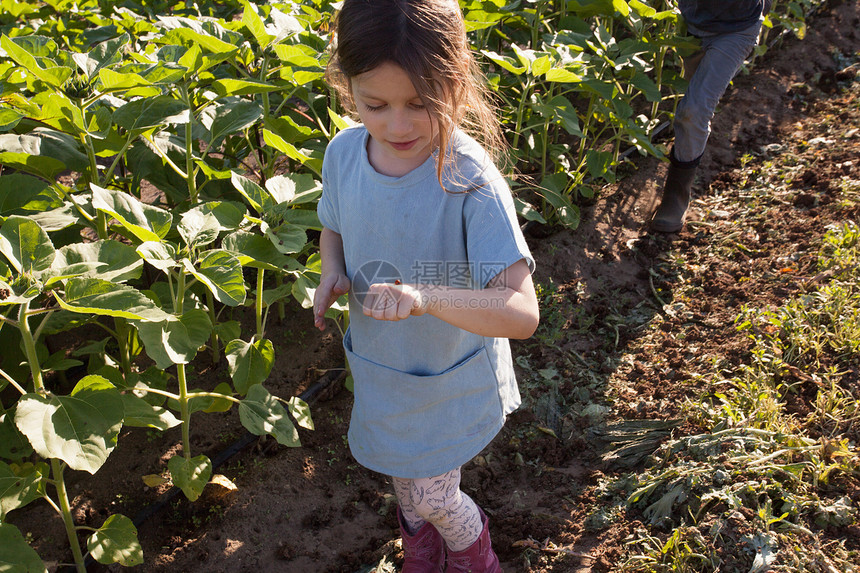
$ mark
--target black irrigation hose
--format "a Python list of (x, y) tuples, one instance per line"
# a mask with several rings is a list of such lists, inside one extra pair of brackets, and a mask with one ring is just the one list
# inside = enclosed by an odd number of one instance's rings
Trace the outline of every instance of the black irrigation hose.
[[(301, 393), (297, 397), (310, 405), (322, 394), (345, 377), (346, 371), (344, 366), (327, 371), (317, 382)], [(156, 501), (138, 512), (133, 521), (134, 526), (139, 529), (142, 524), (165, 508), (182, 490), (176, 486), (174, 486), (166, 492), (160, 495)], [(260, 438), (260, 436), (247, 432), (235, 442), (211, 458), (213, 472), (230, 458)], [(84, 559), (84, 566), (88, 567), (96, 561), (88, 551)], [(73, 566), (66, 566), (61, 573), (74, 573), (77, 569)]]

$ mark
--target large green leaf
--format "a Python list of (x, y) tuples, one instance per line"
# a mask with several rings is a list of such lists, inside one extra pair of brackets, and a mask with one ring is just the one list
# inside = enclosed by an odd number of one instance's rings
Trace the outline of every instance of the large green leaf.
[(495, 52), (486, 50), (482, 50), (481, 53), (495, 64), (515, 75), (520, 75), (527, 71), (527, 66), (518, 64), (517, 60), (508, 56), (499, 54)]
[(176, 455), (168, 461), (168, 468), (174, 485), (180, 488), (190, 501), (196, 501), (199, 497), (210, 478), (212, 473), (212, 464), (208, 457), (202, 455), (188, 459), (180, 455)]
[(14, 215), (7, 218), (0, 228), (0, 251), (19, 273), (31, 274), (35, 272), (40, 272), (50, 268), (56, 255), (56, 251), (47, 233), (36, 223), (25, 217)]
[(0, 545), (3, 549), (0, 559), (0, 571), (12, 573), (48, 573), (48, 570), (35, 550), (30, 547), (18, 528), (10, 524), (0, 523)]
[(233, 79), (220, 79), (212, 82), (209, 87), (217, 93), (220, 97), (248, 95), (283, 90), (283, 86), (256, 81)]
[(104, 212), (114, 218), (126, 229), (141, 241), (158, 241), (167, 235), (170, 229), (172, 221), (172, 216), (170, 212), (144, 203), (129, 194), (120, 191), (105, 189), (91, 183), (93, 194), (92, 204), (95, 208)]
[(98, 530), (90, 536), (87, 542), (87, 548), (93, 558), (98, 562), (104, 564), (118, 563), (126, 567), (132, 567), (143, 563), (143, 551), (137, 536), (137, 531), (131, 519), (121, 514), (115, 514), (110, 516)]
[(132, 246), (112, 240), (106, 240), (89, 243), (76, 243), (60, 248), (54, 261), (52, 267), (56, 274), (67, 277), (77, 276), (96, 277), (106, 281), (119, 282), (140, 278), (143, 262), (141, 258)]
[(266, 31), (264, 22), (257, 12), (256, 6), (248, 2), (244, 2), (244, 8), (242, 22), (254, 38), (261, 48), (266, 48), (274, 41), (275, 37)]
[(130, 286), (94, 278), (72, 278), (66, 284), (65, 300), (55, 293), (55, 297), (60, 305), (68, 311), (87, 314), (88, 313), (144, 321), (162, 321), (169, 320), (170, 316), (150, 299), (136, 289)]
[(237, 229), (243, 223), (245, 215), (247, 211), (244, 205), (238, 202), (222, 201), (210, 201), (197, 208), (205, 214), (214, 216), (219, 225), (219, 231), (231, 231)]
[(267, 212), (272, 207), (272, 201), (268, 193), (253, 181), (239, 174), (234, 172), (230, 178), (234, 186), (248, 201), (251, 207), (261, 215)]
[(181, 424), (181, 420), (177, 419), (172, 412), (162, 407), (153, 405), (132, 393), (127, 392), (122, 394), (122, 398), (124, 406), (124, 425), (134, 427), (145, 427), (157, 429), (163, 431)]
[(218, 106), (210, 130), (211, 138), (208, 144), (217, 150), (225, 137), (232, 135), (241, 135), (244, 130), (257, 122), (263, 115), (263, 110), (257, 103), (243, 100), (227, 103)]
[(4, 522), (7, 513), (24, 506), (40, 497), (39, 484), (43, 476), (37, 466), (29, 465), (22, 469), (17, 473), (7, 464), (0, 462), (0, 523)]
[(293, 260), (279, 251), (269, 239), (260, 235), (244, 231), (237, 231), (224, 237), (222, 244), (223, 248), (237, 255), (242, 266), (279, 271), (288, 267)]
[(32, 53), (17, 43), (28, 41), (20, 39), (11, 39), (5, 35), (0, 38), (0, 45), (6, 52), (7, 56), (18, 64), (23, 67), (35, 77), (49, 85), (55, 88), (60, 88), (75, 70), (70, 67), (64, 66), (53, 66), (43, 67)]
[(281, 403), (274, 397), (260, 384), (251, 385), (246, 398), (239, 405), (239, 413), (241, 422), (247, 430), (256, 435), (268, 434), (274, 437), (278, 443), (290, 447), (296, 447), (301, 445), (298, 432), (291, 420), (288, 413)]
[(180, 101), (167, 96), (142, 98), (129, 102), (116, 110), (113, 115), (113, 122), (129, 131), (140, 130), (178, 124), (184, 124), (190, 122), (190, 113), (188, 107)]
[(178, 318), (171, 316), (169, 320), (158, 322), (135, 322), (139, 335), (143, 342), (147, 355), (154, 360), (159, 368), (165, 369), (174, 364), (187, 364), (195, 357), (198, 349), (208, 341), (212, 329), (212, 325), (207, 313), (200, 309), (191, 309)]
[(313, 158), (302, 151), (279, 135), (267, 129), (263, 129), (263, 138), (265, 143), (279, 151), (283, 152), (288, 157), (303, 164), (307, 164), (310, 168), (315, 168), (316, 166)]
[(225, 353), (228, 363), (228, 369), (236, 391), (241, 395), (245, 395), (251, 386), (262, 383), (268, 378), (274, 363), (274, 350), (272, 342), (266, 338), (252, 343), (239, 339), (229, 341), (225, 349)]
[(311, 201), (318, 196), (321, 191), (321, 184), (309, 174), (291, 174), (279, 175), (275, 176), (268, 179), (265, 184), (266, 189), (270, 194), (276, 203), (280, 205), (284, 203), (296, 205)]
[(73, 469), (86, 471), (93, 474), (101, 467), (115, 447), (123, 416), (123, 405), (119, 391), (103, 377), (91, 375), (84, 378), (77, 384), (69, 396), (28, 394), (21, 397), (16, 407), (15, 422), (20, 431), (27, 437), (34, 449), (40, 456), (50, 459), (55, 458), (63, 460)]
[(152, 86), (152, 82), (135, 73), (125, 72), (119, 72), (109, 69), (101, 69), (98, 74), (102, 84), (102, 88), (103, 92), (123, 91), (135, 88)]
[(199, 248), (215, 241), (220, 230), (220, 225), (217, 219), (212, 215), (204, 212), (198, 208), (194, 208), (184, 213), (177, 227), (179, 233), (189, 247), (195, 248)]
[[(202, 22), (186, 18), (167, 16), (158, 16), (159, 23), (170, 29), (161, 40), (166, 43), (187, 46), (198, 46), (210, 53), (229, 57), (238, 50), (237, 46), (210, 33), (204, 26)], [(225, 35), (226, 31), (221, 29), (221, 36)]]
[(179, 263), (176, 259), (177, 255), (176, 248), (170, 243), (151, 241), (146, 241), (137, 247), (136, 251), (144, 260), (160, 270), (165, 271), (171, 268), (177, 267)]
[(27, 134), (18, 135), (14, 134), (0, 134), (0, 151), (4, 152), (54, 158), (61, 163), (68, 169), (81, 172), (89, 170), (89, 160), (76, 139), (69, 135), (52, 129), (39, 128)]
[(576, 83), (580, 82), (582, 78), (577, 74), (570, 70), (563, 68), (554, 68), (547, 71), (544, 76), (547, 81), (565, 83)]
[(0, 278), (0, 305), (22, 304), (35, 298), (42, 294), (44, 286), (40, 281), (29, 275), (21, 275), (8, 282)]
[(25, 207), (30, 201), (35, 199), (49, 187), (47, 182), (35, 177), (20, 173), (9, 173), (0, 177), (0, 216), (6, 216)]
[(0, 418), (0, 457), (7, 460), (18, 461), (24, 459), (32, 453), (32, 448), (27, 440), (20, 432), (14, 422), (14, 409), (9, 409)]
[(265, 234), (272, 242), (278, 251), (285, 254), (291, 254), (300, 252), (307, 243), (307, 234), (303, 228), (286, 223), (275, 228), (273, 228), (264, 222), (261, 227)]
[(120, 36), (108, 39), (95, 45), (85, 53), (73, 53), (72, 56), (74, 60), (85, 73), (87, 77), (92, 78), (101, 70), (109, 66), (115, 65), (122, 61), (125, 50), (123, 49), (129, 44), (131, 37), (126, 33)]
[(0, 108), (0, 131), (10, 131), (17, 125), (24, 116), (16, 111), (8, 108)]
[(185, 269), (207, 287), (216, 300), (228, 306), (238, 306), (244, 302), (246, 293), (245, 284), (240, 261), (234, 254), (228, 251), (217, 249), (203, 253), (196, 268), (187, 258), (183, 260)]
[(54, 181), (66, 168), (65, 164), (58, 160), (51, 157), (37, 155), (33, 155), (26, 153), (4, 152), (0, 152), (0, 164), (12, 169), (40, 177), (49, 181)]
[(292, 396), (288, 402), (288, 407), (289, 411), (299, 426), (309, 430), (314, 430), (314, 423), (312, 419), (309, 404), (297, 396)]

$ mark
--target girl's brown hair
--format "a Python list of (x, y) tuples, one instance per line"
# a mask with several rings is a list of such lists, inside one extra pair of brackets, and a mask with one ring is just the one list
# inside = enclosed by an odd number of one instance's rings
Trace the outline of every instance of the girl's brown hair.
[(497, 163), (502, 160), (506, 145), (494, 109), (490, 102), (485, 80), (478, 68), (467, 40), (462, 14), (456, 0), (345, 0), (336, 18), (332, 54), (326, 73), (327, 81), (337, 92), (344, 106), (351, 111), (356, 111), (351, 91), (350, 80), (387, 62), (394, 63), (406, 72), (431, 116), (439, 127), (439, 148), (437, 174), (440, 180), (449, 154), (449, 140), (454, 128), (459, 127), (476, 139)]

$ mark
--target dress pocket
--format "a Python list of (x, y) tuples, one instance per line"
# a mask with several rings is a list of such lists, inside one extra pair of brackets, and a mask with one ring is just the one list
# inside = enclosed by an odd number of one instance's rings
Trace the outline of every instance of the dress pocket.
[[(343, 340), (354, 382), (354, 404), (350, 428), (350, 446), (357, 461), (370, 468), (401, 477), (409, 477), (418, 468), (441, 468), (440, 473), (461, 465), (480, 451), (504, 423), (504, 418), (496, 373), (483, 346), (441, 373), (429, 375), (416, 375), (379, 364), (353, 352), (349, 330)], [(439, 475), (417, 471), (417, 476)]]

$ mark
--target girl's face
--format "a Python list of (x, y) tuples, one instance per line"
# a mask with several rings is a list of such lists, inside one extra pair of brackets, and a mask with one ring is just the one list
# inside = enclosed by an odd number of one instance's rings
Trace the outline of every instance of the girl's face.
[(436, 144), (435, 125), (406, 72), (395, 64), (387, 62), (371, 70), (353, 77), (351, 81), (352, 94), (359, 117), (371, 136), (368, 145), (368, 157), (375, 170), (385, 175), (396, 177), (404, 175), (424, 163), (431, 154)]

